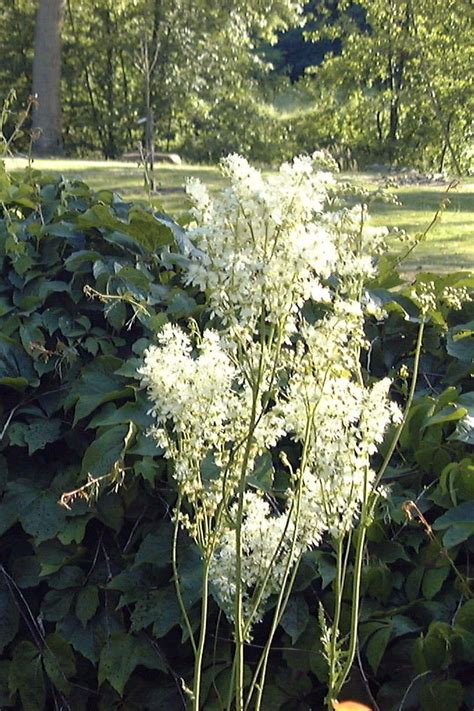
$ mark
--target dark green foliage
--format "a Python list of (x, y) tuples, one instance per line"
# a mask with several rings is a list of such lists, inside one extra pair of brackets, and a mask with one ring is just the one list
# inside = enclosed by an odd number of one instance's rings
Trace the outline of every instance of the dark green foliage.
[[(31, 171), (15, 179), (0, 169), (1, 214), (0, 219), (0, 391), (1, 395), (0, 514), (1, 553), (0, 584), (0, 648), (4, 651), (0, 668), (0, 706), (42, 710), (62, 702), (65, 708), (116, 708), (121, 696), (132, 697), (126, 708), (162, 708), (165, 699), (175, 709), (183, 705), (177, 673), (187, 675), (187, 646), (171, 667), (157, 640), (172, 631), (175, 651), (179, 618), (171, 580), (171, 525), (168, 509), (174, 498), (167, 482), (167, 466), (156, 457), (157, 449), (144, 435), (150, 422), (145, 397), (136, 387), (135, 363), (151, 338), (157, 321), (163, 323), (182, 292), (172, 269), (163, 267), (162, 256), (174, 241), (172, 230), (144, 208), (133, 206), (110, 193), (93, 194), (85, 184), (52, 179)], [(96, 503), (72, 498), (69, 509), (58, 504), (61, 495), (84, 484), (89, 476), (106, 476), (119, 466), (126, 482), (118, 492), (107, 489)], [(125, 301), (86, 298), (85, 285), (111, 297), (122, 295)], [(188, 599), (197, 600), (196, 576), (187, 574)], [(181, 294), (189, 314), (200, 310), (191, 294)], [(126, 301), (143, 304), (136, 311)]]
[[(137, 388), (136, 369), (157, 328), (168, 320), (205, 319), (202, 296), (180, 286), (172, 224), (107, 192), (95, 194), (83, 183), (58, 180), (31, 171), (15, 179), (0, 170), (0, 496), (0, 706), (39, 711), (60, 706), (75, 710), (185, 708), (181, 679), (191, 682), (193, 655), (175, 596), (171, 562), (173, 489), (166, 461), (145, 433), (151, 422), (144, 393)], [(382, 711), (402, 709), (470, 709), (473, 703), (474, 603), (468, 565), (474, 542), (474, 459), (470, 451), (473, 436), (465, 415), (474, 416), (472, 391), (474, 309), (470, 303), (460, 312), (437, 311), (426, 331), (417, 394), (399, 448), (384, 478), (391, 494), (383, 500), (370, 529), (364, 574), (360, 634), (361, 663), (371, 691)], [(334, 597), (335, 557), (329, 544), (306, 554), (274, 645), (264, 709), (287, 711), (323, 708), (327, 667), (321, 651), (318, 611), (319, 600), (330, 613)], [(418, 311), (408, 292), (390, 289), (397, 281), (388, 266), (382, 280), (373, 284), (372, 297), (386, 305), (388, 320), (366, 324), (370, 350), (364, 366), (368, 376), (394, 378), (394, 397), (404, 404), (408, 383), (399, 376), (400, 365), (412, 366)], [(226, 692), (230, 674), (231, 646), (227, 624), (211, 606), (210, 637), (204, 665), (203, 694), (207, 710), (219, 709), (219, 695)], [(184, 537), (178, 541), (179, 576), (193, 627), (198, 627), (201, 563), (195, 548)], [(270, 458), (261, 457), (253, 472), (254, 486), (268, 490), (277, 485), (279, 473)], [(87, 483), (89, 475), (105, 478), (98, 499), (65, 498), (69, 508), (57, 504), (62, 495)], [(346, 695), (361, 698), (367, 693), (356, 665)], [(446, 285), (474, 285), (471, 277), (456, 275), (435, 279), (439, 292)], [(266, 634), (264, 621), (254, 632), (255, 657)], [(351, 602), (347, 591), (341, 621), (348, 625)], [(213, 461), (208, 461), (203, 475), (213, 476)]]

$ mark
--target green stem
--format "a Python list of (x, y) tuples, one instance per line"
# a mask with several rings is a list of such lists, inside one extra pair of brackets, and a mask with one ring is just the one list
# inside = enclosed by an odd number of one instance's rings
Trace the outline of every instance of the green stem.
[[(300, 474), (296, 496), (296, 507), (294, 529), (286, 567), (277, 601), (272, 623), (264, 648), (253, 677), (247, 698), (245, 708), (248, 709), (255, 689), (257, 689), (257, 697), (254, 709), (259, 711), (261, 706), (270, 651), (273, 639), (286, 607), (291, 593), (298, 568), (299, 560), (294, 561), (294, 556), (298, 533), (303, 485), (303, 476), (308, 454), (311, 431), (318, 402), (313, 408), (307, 420), (300, 469)], [(290, 577), (290, 571), (293, 564), (293, 571)], [(291, 516), (292, 511), (287, 515)]]
[(246, 483), (246, 476), (251, 450), (251, 439), (256, 421), (260, 374), (254, 390), (248, 437), (243, 458), (238, 493), (238, 499), (235, 534), (236, 546), (236, 590), (234, 610), (234, 623), (236, 650), (235, 655), (235, 675), (233, 679), (235, 686), (235, 705), (236, 711), (242, 711), (243, 707), (244, 663), (244, 649), (245, 637), (243, 613), (242, 556), (242, 533), (244, 498)]
[(415, 392), (418, 376), (425, 322), (426, 321), (422, 320), (419, 327), (415, 351), (412, 380), (403, 416), (395, 432), (394, 436), (372, 486), (372, 490), (375, 490), (382, 478), (390, 462), (399, 440), (408, 418), (409, 413)]
[[(333, 703), (337, 698), (348, 677), (351, 670), (356, 653), (357, 645), (357, 637), (359, 617), (361, 578), (367, 527), (370, 519), (369, 512), (369, 506), (368, 483), (366, 478), (366, 487), (359, 525), (356, 547), (356, 555), (354, 564), (351, 607), (351, 616), (349, 636), (349, 645), (342, 668), (336, 671), (337, 679), (329, 678), (329, 691), (326, 699), (329, 711), (333, 711)], [(334, 664), (334, 660), (330, 659), (330, 674)], [(337, 630), (334, 624), (332, 634), (337, 636)]]
[(199, 711), (201, 707), (200, 702), (202, 667), (203, 656), (206, 638), (207, 628), (208, 603), (209, 587), (209, 575), (210, 559), (206, 558), (204, 562), (202, 585), (201, 610), (200, 632), (197, 650), (195, 656), (194, 673), (193, 696), (193, 711)]
[(183, 616), (190, 639), (195, 657), (197, 653), (197, 647), (195, 641), (193, 632), (189, 617), (182, 597), (181, 588), (179, 581), (178, 567), (177, 562), (177, 542), (179, 527), (179, 514), (181, 506), (182, 498), (181, 494), (179, 494), (176, 506), (176, 517), (174, 526), (172, 552), (172, 560), (173, 576), (177, 597), (181, 612)]
[(333, 692), (337, 676), (337, 670), (336, 670), (338, 655), (337, 645), (341, 611), (344, 582), (343, 537), (342, 535), (337, 538), (336, 546), (337, 562), (335, 584), (335, 606), (333, 622), (331, 629), (331, 639), (328, 678), (328, 684), (329, 688), (328, 695), (328, 700), (329, 708), (332, 709), (332, 701), (337, 699)]

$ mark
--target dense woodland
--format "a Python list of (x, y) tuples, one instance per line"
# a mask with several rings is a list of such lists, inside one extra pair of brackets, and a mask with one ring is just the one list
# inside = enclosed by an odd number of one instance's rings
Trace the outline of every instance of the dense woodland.
[[(0, 96), (6, 97), (12, 88), (17, 92), (17, 107), (25, 105), (34, 88), (41, 95), (36, 121), (43, 133), (36, 145), (37, 152), (113, 158), (153, 142), (158, 151), (177, 151), (191, 160), (210, 161), (235, 150), (257, 161), (270, 162), (319, 147), (330, 149), (343, 164), (381, 162), (462, 171), (468, 166), (473, 96), (469, 70), (473, 63), (468, 0), (313, 0), (303, 6), (294, 0), (275, 0), (269, 4), (245, 0), (178, 2), (167, 0), (80, 0), (1, 0), (0, 5)], [(41, 85), (41, 62), (51, 69), (46, 85)]]

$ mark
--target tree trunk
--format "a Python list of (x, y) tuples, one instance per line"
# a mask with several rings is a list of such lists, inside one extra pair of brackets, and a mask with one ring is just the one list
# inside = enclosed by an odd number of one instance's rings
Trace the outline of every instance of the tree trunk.
[(36, 18), (33, 70), (33, 92), (37, 97), (37, 104), (33, 113), (33, 128), (41, 130), (40, 136), (34, 144), (35, 153), (42, 155), (62, 153), (60, 85), (61, 75), (61, 33), (64, 14), (65, 0), (40, 0)]

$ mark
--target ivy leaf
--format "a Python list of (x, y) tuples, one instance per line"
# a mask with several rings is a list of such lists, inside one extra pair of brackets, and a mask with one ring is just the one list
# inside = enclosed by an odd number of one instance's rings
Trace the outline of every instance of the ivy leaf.
[(43, 658), (44, 669), (56, 688), (67, 694), (70, 687), (68, 682), (68, 678), (74, 675), (76, 670), (74, 654), (69, 644), (58, 634), (51, 634), (46, 637)]
[(305, 630), (309, 620), (309, 610), (305, 599), (302, 595), (290, 598), (287, 605), (283, 616), (281, 620), (281, 625), (285, 632), (291, 636), (293, 646), (296, 643)]
[(47, 444), (54, 442), (59, 439), (62, 424), (60, 419), (33, 418), (29, 423), (14, 423), (8, 433), (11, 444), (23, 447), (28, 447), (28, 453), (30, 456), (38, 450), (44, 449)]
[(171, 586), (160, 590), (150, 592), (145, 598), (138, 601), (132, 614), (132, 620), (131, 631), (138, 631), (152, 624), (154, 637), (160, 638), (167, 634), (175, 625), (179, 624), (181, 616), (179, 604), (174, 590)]
[(448, 331), (446, 349), (449, 354), (455, 358), (463, 362), (472, 363), (474, 360), (474, 321), (469, 322), (469, 323), (458, 325)]
[(125, 448), (125, 438), (129, 428), (125, 425), (118, 425), (107, 430), (101, 435), (89, 446), (84, 455), (82, 462), (82, 474), (90, 474), (96, 477), (105, 475), (112, 471), (114, 464), (121, 458)]
[(30, 641), (21, 641), (15, 647), (9, 674), (9, 690), (12, 695), (19, 691), (22, 711), (43, 711), (45, 706), (46, 696), (42, 662), (39, 650)]
[(24, 530), (35, 538), (37, 544), (54, 537), (61, 529), (65, 521), (65, 512), (58, 504), (55, 496), (49, 491), (43, 489), (39, 484), (26, 480), (18, 479), (9, 483), (6, 494), (0, 508), (0, 535), (18, 520), (20, 521)]
[(165, 567), (171, 563), (171, 559), (173, 528), (171, 525), (162, 523), (159, 527), (157, 531), (149, 534), (144, 538), (135, 556), (134, 566), (146, 563), (151, 564), (160, 568)]
[(132, 390), (123, 387), (123, 378), (117, 376), (113, 373), (123, 363), (120, 359), (110, 356), (98, 356), (91, 365), (83, 369), (79, 380), (73, 390), (65, 406), (76, 403), (75, 407), (74, 426), (82, 419), (90, 414), (100, 405), (104, 403), (128, 397), (132, 394)]
[(458, 711), (463, 704), (464, 694), (463, 688), (460, 682), (454, 679), (447, 679), (445, 680), (436, 680), (424, 686), (420, 694), (420, 702), (422, 711), (431, 711), (435, 708), (444, 709), (449, 709), (449, 711)]
[(265, 452), (256, 458), (253, 472), (246, 478), (249, 485), (257, 489), (267, 492), (271, 491), (273, 486), (274, 476), (275, 473), (271, 456), (269, 452)]
[(4, 649), (15, 637), (17, 633), (19, 624), (19, 612), (8, 586), (2, 576), (0, 579), (0, 654)]
[(422, 584), (422, 594), (426, 599), (431, 600), (440, 590), (450, 571), (450, 566), (442, 566), (444, 567), (429, 569), (425, 573)]
[(76, 600), (75, 610), (78, 618), (84, 627), (85, 627), (87, 623), (94, 615), (99, 604), (99, 599), (98, 588), (94, 585), (89, 585), (78, 592)]
[(474, 501), (466, 501), (451, 509), (434, 521), (433, 528), (436, 530), (441, 530), (448, 529), (443, 538), (444, 545), (448, 548), (452, 547), (468, 539), (474, 532)]
[(466, 601), (458, 611), (456, 615), (455, 620), (456, 625), (468, 631), (469, 632), (474, 633), (474, 599)]
[(392, 633), (392, 623), (381, 625), (370, 637), (366, 649), (366, 653), (367, 659), (375, 675), (376, 674), (379, 666), (391, 637)]
[(21, 346), (12, 339), (0, 333), (0, 385), (5, 385), (18, 390), (24, 390), (28, 385), (36, 387), (39, 382), (33, 367), (32, 361), (27, 355)]
[(108, 681), (121, 697), (126, 684), (136, 667), (140, 664), (148, 668), (164, 671), (166, 670), (161, 659), (156, 653), (147, 639), (120, 632), (112, 635), (104, 647), (100, 656), (98, 674), (98, 684)]

